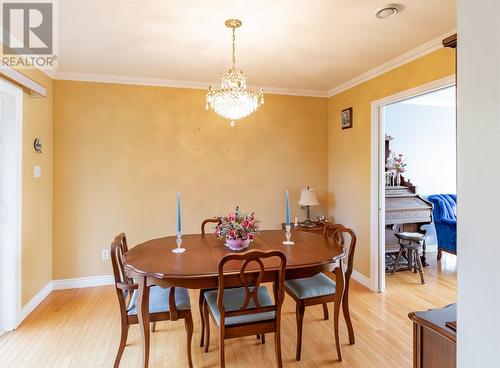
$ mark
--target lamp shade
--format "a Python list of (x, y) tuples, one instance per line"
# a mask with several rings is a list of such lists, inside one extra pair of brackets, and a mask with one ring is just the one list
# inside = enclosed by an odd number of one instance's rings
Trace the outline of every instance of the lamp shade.
[(301, 194), (298, 203), (301, 206), (314, 206), (319, 205), (319, 203), (316, 196), (315, 189), (305, 188), (301, 190)]

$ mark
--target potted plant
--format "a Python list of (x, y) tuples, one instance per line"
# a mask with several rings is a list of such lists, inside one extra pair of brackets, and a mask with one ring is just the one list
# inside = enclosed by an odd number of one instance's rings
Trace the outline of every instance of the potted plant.
[(255, 235), (259, 233), (259, 222), (255, 217), (253, 212), (249, 215), (240, 211), (237, 206), (235, 213), (230, 213), (226, 216), (219, 216), (220, 222), (215, 229), (216, 236), (220, 239), (224, 239), (226, 245), (232, 250), (242, 250), (248, 248), (249, 244), (253, 240)]

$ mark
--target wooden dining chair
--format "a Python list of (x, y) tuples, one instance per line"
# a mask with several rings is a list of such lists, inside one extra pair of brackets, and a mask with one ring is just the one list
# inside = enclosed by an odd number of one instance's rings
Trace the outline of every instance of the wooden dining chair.
[(221, 221), (219, 218), (215, 217), (216, 218), (209, 218), (204, 220), (201, 225), (201, 234), (205, 234), (205, 226), (210, 223), (216, 224), (217, 225), (221, 223)]
[[(199, 298), (199, 310), (200, 314), (201, 328), (200, 347), (204, 347), (205, 326), (206, 322), (205, 322), (203, 314), (203, 309), (204, 293), (209, 290), (214, 290), (214, 288), (210, 289), (204, 288), (206, 289), (200, 289)], [(212, 218), (206, 219), (201, 223), (201, 233), (202, 235), (206, 234), (205, 230), (205, 226), (210, 223), (213, 223), (217, 225), (221, 223), (220, 219), (216, 217)], [(265, 334), (261, 335), (257, 335), (257, 339), (261, 339), (262, 343), (265, 344)]]
[[(199, 296), (199, 300), (198, 300), (201, 325), (201, 330), (200, 347), (203, 347), (204, 345), (205, 325), (205, 321), (203, 315), (203, 309), (204, 293), (209, 290), (215, 290), (213, 289), (208, 289), (204, 288), (206, 289), (200, 289)], [(211, 223), (217, 225), (221, 223), (220, 219), (216, 217), (212, 218), (209, 218), (204, 220), (201, 225), (201, 234), (205, 236), (206, 232), (205, 229), (206, 225)]]
[[(114, 368), (118, 368), (126, 345), (129, 327), (130, 325), (139, 323), (137, 312), (138, 285), (126, 274), (122, 257), (128, 250), (127, 241), (124, 233), (117, 235), (111, 245), (111, 257), (116, 291), (118, 298), (121, 321), (121, 334), (120, 343), (114, 363)], [(149, 306), (150, 320), (154, 326), (157, 321), (161, 321), (170, 320), (172, 314), (177, 314), (178, 319), (184, 319), (187, 336), (187, 350), (189, 366), (192, 367), (191, 345), (193, 330), (193, 323), (192, 319), (190, 301), (187, 289), (183, 288), (162, 288), (158, 286), (152, 286), (150, 289), (150, 301)]]
[[(224, 339), (255, 335), (264, 336), (265, 333), (274, 333), (276, 358), (277, 366), (282, 367), (280, 326), (281, 320), (281, 309), (284, 298), (284, 283), (286, 263), (286, 256), (281, 251), (249, 251), (241, 254), (229, 254), (220, 260), (218, 268), (218, 289), (206, 291), (204, 295), (203, 313), (206, 322), (204, 351), (208, 352), (210, 333), (209, 314), (219, 330), (219, 360), (221, 368), (225, 367)], [(262, 259), (272, 258), (277, 261), (272, 275), (274, 304), (266, 286), (261, 286), (266, 271)], [(229, 261), (234, 266), (234, 261), (243, 261), (238, 273), (224, 274), (224, 267)], [(241, 286), (239, 287), (225, 288), (226, 282), (226, 277), (232, 277), (231, 286)], [(254, 263), (257, 267), (247, 271), (247, 267)]]
[(338, 359), (342, 362), (342, 353), (339, 339), (338, 318), (341, 301), (344, 317), (347, 325), (350, 345), (355, 343), (354, 332), (350, 316), (348, 299), (350, 278), (353, 270), (353, 262), (356, 244), (356, 237), (353, 231), (339, 224), (326, 224), (323, 235), (327, 238), (330, 238), (342, 245), (347, 253), (347, 268), (344, 272), (344, 263), (340, 261), (339, 267), (335, 267), (334, 274), (344, 273), (344, 285), (340, 285), (334, 281), (324, 273), (320, 273), (312, 277), (285, 281), (285, 291), (296, 301), (297, 340), (296, 353), (296, 360), (301, 360), (302, 335), (302, 331), (305, 307), (319, 304), (323, 305), (324, 319), (329, 319), (327, 303), (334, 302), (334, 330)]

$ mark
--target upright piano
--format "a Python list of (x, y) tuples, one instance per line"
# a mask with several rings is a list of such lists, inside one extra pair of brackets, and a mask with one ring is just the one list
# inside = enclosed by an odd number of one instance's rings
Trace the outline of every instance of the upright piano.
[[(416, 187), (403, 179), (400, 186), (385, 186), (385, 196), (386, 254), (390, 256), (398, 252), (399, 248), (398, 241), (394, 234), (392, 227), (396, 224), (401, 225), (401, 231), (426, 233), (420, 226), (432, 223), (432, 203), (426, 200), (417, 194)], [(422, 260), (423, 265), (427, 265), (425, 255), (425, 249), (423, 249)]]
[[(401, 176), (401, 181), (400, 185), (396, 185), (390, 180), (386, 180), (385, 195), (385, 223), (386, 227), (385, 236), (386, 242), (385, 246), (386, 252), (386, 266), (391, 264), (395, 260), (395, 256), (399, 250), (398, 241), (393, 232), (393, 225), (401, 225), (400, 231), (417, 232), (425, 234), (425, 230), (421, 229), (421, 226), (432, 223), (432, 217), (433, 207), (432, 203), (426, 200), (417, 194), (417, 187), (408, 180)], [(385, 153), (386, 165), (390, 154), (390, 142), (393, 138), (386, 134), (385, 143)], [(424, 246), (422, 257), (422, 264), (426, 267), (425, 248)]]

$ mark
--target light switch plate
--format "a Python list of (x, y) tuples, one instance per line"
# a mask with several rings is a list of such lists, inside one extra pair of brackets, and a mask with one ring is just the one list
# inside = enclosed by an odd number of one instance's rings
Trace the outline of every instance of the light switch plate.
[(35, 166), (34, 167), (34, 177), (37, 178), (41, 177), (41, 166), (37, 166), (39, 165)]

